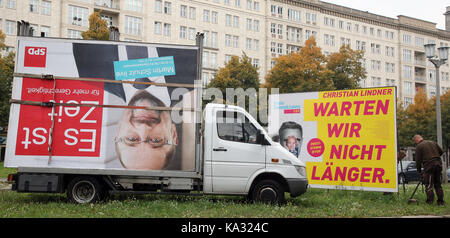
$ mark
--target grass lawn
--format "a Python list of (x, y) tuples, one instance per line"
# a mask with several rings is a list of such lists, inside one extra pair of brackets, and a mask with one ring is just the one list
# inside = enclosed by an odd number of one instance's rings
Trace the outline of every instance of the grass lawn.
[[(0, 218), (139, 218), (273, 218), (288, 218), (292, 217), (305, 218), (321, 218), (344, 217), (356, 218), (375, 217), (394, 217), (420, 215), (450, 215), (450, 184), (444, 184), (446, 206), (426, 205), (425, 200), (425, 195), (420, 186), (415, 196), (419, 203), (408, 206), (407, 202), (415, 187), (415, 183), (406, 186), (406, 192), (403, 192), (403, 187), (399, 186), (399, 193), (385, 195), (379, 192), (369, 192), (319, 189), (310, 189), (300, 197), (290, 198), (287, 194), (287, 204), (283, 206), (247, 203), (243, 197), (233, 196), (174, 196), (152, 195), (132, 196), (114, 195), (104, 203), (79, 205), (69, 203), (65, 194), (27, 194), (4, 190), (0, 190)], [(4, 177), (12, 171), (5, 172), (2, 164), (0, 164), (0, 177)]]

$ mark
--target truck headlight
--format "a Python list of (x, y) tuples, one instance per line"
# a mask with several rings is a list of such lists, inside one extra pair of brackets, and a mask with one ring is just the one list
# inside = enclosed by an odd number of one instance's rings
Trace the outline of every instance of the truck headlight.
[(306, 171), (306, 167), (302, 166), (294, 166), (299, 174), (304, 177), (305, 177), (307, 176)]

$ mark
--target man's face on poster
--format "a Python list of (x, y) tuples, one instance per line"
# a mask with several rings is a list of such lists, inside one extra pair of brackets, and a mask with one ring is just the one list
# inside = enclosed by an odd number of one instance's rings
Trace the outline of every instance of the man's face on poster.
[[(141, 109), (126, 109), (120, 121), (115, 141), (116, 145), (116, 151), (123, 166), (128, 169), (158, 170), (165, 169), (175, 156), (175, 147), (178, 143), (176, 128), (171, 119), (169, 111), (164, 111)], [(144, 90), (140, 90), (130, 99), (129, 106), (158, 107), (162, 107), (166, 106), (161, 101)]]
[(299, 129), (293, 128), (286, 128), (281, 131), (280, 136), (280, 141), (282, 146), (291, 151), (295, 149), (296, 146), (298, 146), (299, 151), (298, 151), (300, 155), (300, 150), (302, 142), (302, 133)]

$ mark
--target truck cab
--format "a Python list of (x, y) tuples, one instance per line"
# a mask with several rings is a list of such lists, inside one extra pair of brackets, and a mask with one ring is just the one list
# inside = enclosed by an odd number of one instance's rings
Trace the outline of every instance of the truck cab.
[(284, 203), (284, 192), (289, 192), (292, 198), (298, 196), (306, 192), (308, 183), (306, 175), (305, 164), (285, 149), (278, 143), (273, 141), (255, 119), (241, 107), (211, 103), (206, 106), (203, 117), (204, 171), (203, 191), (207, 194), (222, 194), (245, 195), (255, 201)]

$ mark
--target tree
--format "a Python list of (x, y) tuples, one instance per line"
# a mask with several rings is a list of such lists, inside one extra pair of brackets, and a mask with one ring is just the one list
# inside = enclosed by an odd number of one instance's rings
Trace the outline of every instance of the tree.
[[(441, 95), (441, 112), (442, 134), (442, 144), (444, 148), (449, 148), (450, 144), (450, 90), (448, 90), (445, 94)], [(433, 97), (430, 101), (432, 109), (433, 114), (431, 115), (430, 116), (430, 120), (428, 124), (429, 130), (433, 140), (437, 141), (437, 132), (436, 109), (436, 97)]]
[[(207, 86), (207, 93), (206, 98), (210, 97), (217, 102), (241, 106), (247, 110), (254, 118), (258, 120), (258, 111), (261, 109), (257, 99), (260, 86), (259, 79), (258, 68), (252, 65), (251, 59), (244, 53), (242, 57), (234, 56), (221, 68), (219, 70), (215, 76)], [(208, 103), (208, 99), (202, 102)]]
[(11, 52), (6, 56), (0, 56), (0, 127), (7, 127), (9, 118), (10, 105), (9, 100), (11, 99), (12, 83), (13, 79), (14, 67), (15, 53)]
[(305, 46), (298, 52), (287, 55), (281, 56), (275, 59), (276, 63), (266, 78), (266, 82), (265, 87), (272, 88), (279, 88), (280, 93), (319, 91), (350, 89), (354, 89), (359, 87), (359, 81), (367, 76), (361, 62), (364, 56), (364, 52), (360, 50), (353, 50), (347, 45), (342, 46), (339, 52), (333, 53), (327, 57), (321, 53), (321, 48), (317, 46), (314, 36), (305, 41)]
[(317, 47), (314, 36), (305, 41), (305, 46), (298, 52), (293, 53), (281, 56), (275, 59), (276, 63), (267, 75), (265, 87), (270, 88), (279, 88), (280, 93), (300, 92), (334, 90), (333, 82), (329, 77), (332, 72), (325, 67), (326, 57), (321, 52), (321, 48)]
[(364, 51), (360, 50), (352, 50), (349, 45), (343, 45), (338, 52), (330, 54), (327, 59), (327, 63), (326, 68), (332, 72), (331, 77), (333, 81), (334, 86), (336, 90), (350, 89), (354, 89), (359, 87), (359, 83), (362, 79), (366, 78), (366, 73), (365, 69), (362, 65), (362, 61), (364, 57)]
[(6, 36), (2, 31), (0, 28), (0, 51), (4, 50), (6, 47), (5, 40)]
[(435, 111), (432, 104), (432, 100), (428, 100), (426, 94), (423, 90), (419, 89), (416, 94), (414, 98), (414, 103), (409, 105), (405, 110), (403, 107), (397, 108), (397, 121), (398, 141), (399, 147), (415, 146), (411, 138), (416, 134), (420, 134), (425, 139), (435, 140), (436, 130), (431, 128), (433, 124), (432, 120), (435, 120)]
[(106, 20), (101, 19), (100, 14), (100, 12), (97, 12), (93, 11), (95, 12), (91, 14), (89, 18), (89, 30), (82, 32), (82, 35), (83, 39), (96, 40), (109, 40), (109, 32), (108, 25)]
[(207, 88), (219, 88), (223, 95), (226, 95), (226, 89), (231, 88), (235, 89), (237, 88), (241, 88), (245, 90), (251, 88), (258, 89), (260, 85), (259, 80), (258, 68), (252, 65), (251, 60), (244, 52), (242, 58), (236, 56), (232, 56), (230, 60), (221, 68), (219, 70), (215, 76), (207, 86)]

